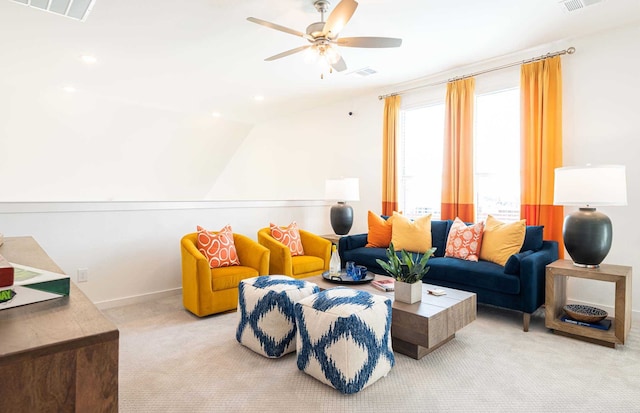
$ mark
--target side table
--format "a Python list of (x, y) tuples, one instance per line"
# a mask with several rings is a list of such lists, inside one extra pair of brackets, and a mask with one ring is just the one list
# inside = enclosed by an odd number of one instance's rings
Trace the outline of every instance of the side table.
[(324, 234), (319, 236), (331, 242), (336, 245), (338, 245), (340, 238), (342, 238), (342, 235), (332, 234)]
[[(631, 267), (617, 265), (601, 264), (599, 268), (584, 268), (575, 266), (571, 260), (558, 260), (546, 266), (546, 279), (545, 324), (547, 328), (552, 329), (554, 333), (571, 337), (613, 348), (618, 344), (624, 344), (631, 326), (631, 315), (632, 271)], [(582, 278), (615, 283), (614, 317), (610, 317), (612, 324), (609, 330), (601, 330), (589, 327), (576, 325), (559, 320), (563, 313), (563, 308), (566, 303), (566, 282), (568, 277)]]

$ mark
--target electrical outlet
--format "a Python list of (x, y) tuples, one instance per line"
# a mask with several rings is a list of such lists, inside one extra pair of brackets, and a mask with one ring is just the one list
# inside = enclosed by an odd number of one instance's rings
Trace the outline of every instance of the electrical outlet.
[(77, 271), (77, 279), (79, 283), (82, 282), (87, 282), (88, 280), (88, 268), (79, 268)]

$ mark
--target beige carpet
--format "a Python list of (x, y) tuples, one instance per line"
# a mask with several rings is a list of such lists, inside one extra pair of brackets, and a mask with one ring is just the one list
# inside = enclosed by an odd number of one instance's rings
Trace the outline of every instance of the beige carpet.
[(530, 332), (522, 332), (520, 313), (482, 306), (478, 310), (478, 319), (457, 333), (455, 339), (418, 361), (396, 353), (396, 365), (387, 376), (357, 394), (344, 395), (297, 370), (294, 352), (280, 359), (267, 359), (241, 346), (235, 339), (237, 313), (230, 313), (199, 319), (182, 308), (180, 294), (156, 301), (105, 310), (120, 330), (120, 412), (454, 412), (640, 412), (640, 323), (634, 322), (627, 345), (612, 349), (552, 334), (545, 328), (542, 312), (532, 317)]

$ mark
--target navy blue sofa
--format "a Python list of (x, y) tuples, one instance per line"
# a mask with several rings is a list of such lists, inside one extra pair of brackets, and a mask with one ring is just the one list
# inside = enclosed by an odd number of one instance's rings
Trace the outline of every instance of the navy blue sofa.
[[(530, 315), (545, 302), (545, 266), (558, 259), (558, 242), (543, 240), (543, 226), (527, 226), (525, 239), (520, 252), (511, 256), (505, 266), (482, 260), (475, 262), (444, 256), (447, 237), (453, 221), (449, 220), (431, 221), (432, 245), (437, 249), (427, 265), (431, 267), (422, 282), (476, 293), (478, 302), (523, 312), (523, 330), (528, 331)], [(367, 234), (358, 234), (342, 237), (339, 242), (338, 249), (342, 262), (354, 261), (359, 265), (364, 265), (371, 271), (378, 274), (387, 274), (377, 263), (376, 259), (386, 260), (386, 248), (366, 248)]]

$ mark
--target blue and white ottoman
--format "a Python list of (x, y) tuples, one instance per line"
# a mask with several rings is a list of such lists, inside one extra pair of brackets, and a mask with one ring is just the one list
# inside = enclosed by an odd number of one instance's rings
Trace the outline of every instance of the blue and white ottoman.
[(298, 330), (297, 339), (297, 364), (299, 369), (344, 393), (355, 393), (386, 375), (395, 363), (390, 334), (392, 312), (391, 299), (350, 288), (338, 287), (322, 291), (299, 301), (295, 305), (295, 313)]
[(296, 347), (296, 327), (294, 313), (294, 303), (300, 299), (311, 295), (320, 291), (317, 285), (312, 283), (282, 275), (274, 275), (270, 276), (261, 276), (242, 280), (239, 285), (239, 301), (240, 319), (236, 334), (237, 341), (257, 353), (270, 358), (277, 358), (294, 351)]

